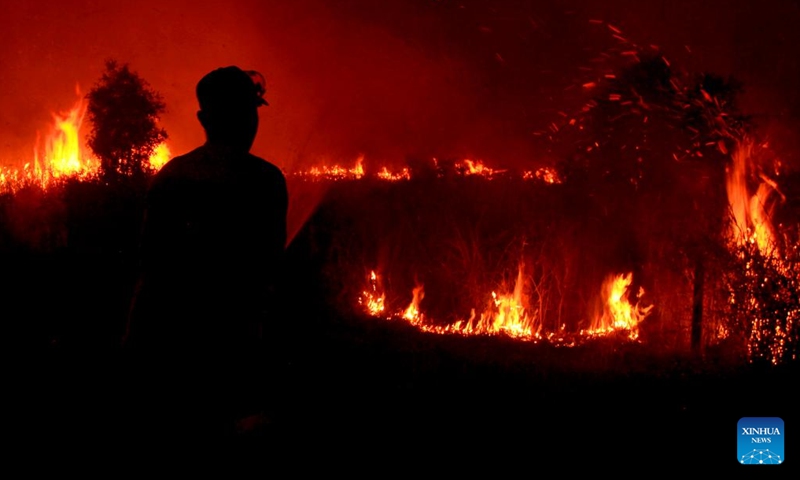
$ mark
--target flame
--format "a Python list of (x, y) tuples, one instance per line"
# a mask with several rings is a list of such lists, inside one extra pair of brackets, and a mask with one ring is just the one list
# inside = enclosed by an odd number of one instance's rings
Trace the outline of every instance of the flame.
[(338, 180), (353, 179), (357, 180), (363, 178), (365, 174), (365, 170), (363, 164), (364, 156), (362, 155), (357, 158), (356, 163), (352, 168), (343, 167), (337, 164), (332, 166), (322, 165), (324, 166), (316, 166), (306, 171), (299, 171), (293, 175), (313, 180)]
[(389, 181), (410, 180), (411, 176), (408, 168), (404, 168), (399, 172), (396, 173), (389, 171), (387, 167), (382, 167), (381, 171), (377, 173), (378, 178), (384, 180)]
[[(398, 170), (382, 166), (369, 176), (363, 162), (365, 157), (363, 155), (358, 157), (353, 167), (345, 167), (338, 163), (325, 163), (314, 166), (308, 169), (291, 172), (290, 175), (309, 181), (350, 181), (368, 178), (376, 178), (380, 180), (394, 182), (412, 179), (411, 169), (407, 167)], [(454, 174), (460, 176), (477, 176), (492, 179), (501, 174), (508, 175), (508, 170), (491, 168), (479, 160), (463, 159), (452, 164)], [(526, 180), (536, 180), (550, 184), (559, 184), (563, 182), (562, 175), (554, 167), (543, 167), (533, 171), (523, 171), (521, 177)], [(431, 158), (434, 169), (438, 171), (438, 176), (442, 177), (452, 172), (448, 169), (446, 173), (441, 170), (439, 162), (436, 158)]]
[(385, 295), (379, 285), (378, 277), (375, 271), (371, 271), (369, 277), (369, 284), (367, 289), (362, 292), (359, 302), (371, 316), (379, 316), (385, 311)]
[(153, 154), (149, 157), (148, 162), (149, 168), (154, 171), (158, 171), (169, 161), (171, 157), (171, 153), (169, 148), (166, 143), (161, 142), (154, 150)]
[(755, 194), (750, 194), (747, 183), (750, 171), (754, 166), (752, 141), (746, 139), (738, 142), (731, 156), (732, 162), (726, 173), (726, 187), (733, 220), (730, 226), (730, 234), (735, 244), (741, 246), (747, 243), (755, 243), (762, 254), (769, 256), (775, 254), (775, 237), (771, 221), (771, 212), (772, 198), (778, 192), (776, 183), (763, 176)]
[(524, 265), (520, 262), (516, 280), (513, 291), (509, 294), (499, 294), (492, 292), (492, 304), (479, 318), (476, 323), (474, 312), (464, 326), (460, 329), (461, 333), (470, 334), (491, 334), (504, 333), (513, 337), (534, 337), (539, 333), (538, 316), (534, 314), (530, 315), (528, 309), (528, 300), (523, 291), (525, 283), (524, 274)]
[(365, 172), (363, 166), (364, 156), (362, 155), (357, 158), (355, 167), (352, 169), (351, 173), (357, 178), (361, 178), (363, 177)]
[[(87, 104), (84, 99), (80, 98), (70, 111), (65, 114), (53, 114), (54, 124), (52, 131), (46, 142), (46, 153), (43, 161), (46, 170), (56, 178), (63, 176), (78, 176), (91, 175), (97, 170), (98, 166), (92, 159), (82, 161), (87, 156), (81, 153), (79, 132), (86, 112)], [(39, 165), (38, 149), (34, 149), (35, 164)]]
[[(361, 294), (358, 301), (368, 315), (389, 320), (402, 320), (425, 332), (470, 336), (479, 335), (505, 335), (519, 340), (532, 341), (546, 340), (560, 346), (575, 346), (579, 340), (599, 337), (618, 331), (627, 332), (629, 340), (638, 340), (638, 325), (653, 311), (654, 305), (644, 307), (630, 303), (628, 289), (632, 282), (632, 273), (609, 276), (603, 284), (602, 292), (604, 303), (603, 313), (593, 320), (591, 329), (573, 334), (565, 333), (563, 324), (558, 331), (544, 332), (539, 311), (531, 311), (528, 298), (525, 294), (526, 280), (522, 261), (519, 266), (513, 290), (508, 293), (491, 292), (491, 301), (486, 310), (479, 315), (472, 308), (469, 319), (442, 326), (431, 321), (421, 310), (421, 302), (425, 296), (423, 285), (417, 285), (412, 292), (412, 300), (406, 308), (393, 314), (387, 312), (384, 293), (379, 284), (378, 277), (373, 270), (370, 274), (367, 287)], [(645, 291), (640, 288), (637, 298), (641, 298)]]
[(476, 161), (473, 161), (469, 159), (465, 159), (462, 161), (455, 164), (456, 170), (466, 175), (474, 175), (483, 176), (489, 178), (496, 174), (505, 172), (505, 170), (496, 170), (486, 166), (480, 160)]
[[(726, 186), (731, 214), (729, 233), (731, 245), (739, 247), (738, 255), (743, 261), (745, 285), (738, 306), (735, 292), (741, 285), (732, 286), (729, 302), (736, 309), (744, 313), (749, 330), (747, 347), (750, 360), (762, 357), (769, 359), (773, 364), (778, 364), (784, 357), (795, 333), (797, 313), (796, 290), (797, 274), (791, 250), (780, 251), (772, 222), (773, 209), (780, 200), (785, 200), (775, 181), (762, 172), (754, 142), (747, 137), (737, 142), (731, 156), (731, 164), (726, 171)], [(754, 193), (752, 193), (748, 181), (759, 181)], [(765, 143), (757, 147), (767, 147)], [(760, 256), (752, 256), (756, 251)]]
[[(603, 312), (594, 320), (588, 333), (591, 335), (604, 334), (617, 330), (628, 331), (631, 339), (638, 339), (638, 326), (650, 313), (654, 306), (640, 307), (638, 300), (635, 305), (630, 303), (628, 290), (632, 282), (633, 277), (632, 272), (626, 274), (610, 275), (603, 283), (601, 296), (604, 300)], [(640, 288), (637, 295), (637, 299), (644, 295), (644, 289)]]
[[(478, 317), (473, 309), (468, 320), (462, 320), (447, 326), (440, 326), (427, 322), (420, 308), (420, 304), (425, 295), (423, 286), (417, 285), (412, 292), (412, 301), (404, 310), (388, 317), (402, 319), (424, 331), (443, 334), (450, 333), (465, 335), (491, 335), (504, 334), (515, 338), (531, 340), (539, 338), (540, 324), (537, 314), (530, 314), (527, 306), (528, 300), (524, 293), (525, 280), (524, 273), (524, 265), (520, 263), (513, 292), (506, 294), (499, 294), (492, 292), (492, 300), (489, 307)], [(376, 277), (372, 271), (369, 282), (369, 287), (362, 292), (359, 302), (371, 316), (379, 316), (383, 313), (385, 296), (377, 286)]]
[(424, 290), (423, 286), (419, 285), (412, 290), (412, 302), (403, 313), (402, 317), (412, 324), (417, 324), (422, 323), (423, 317), (419, 309), (420, 302), (424, 297)]
[[(76, 178), (80, 180), (90, 180), (98, 175), (100, 162), (81, 146), (81, 130), (87, 107), (87, 103), (76, 88), (79, 98), (69, 111), (52, 114), (53, 123), (42, 149), (38, 138), (34, 148), (33, 161), (25, 164), (22, 169), (4, 168), (0, 170), (0, 192), (13, 192), (24, 186), (35, 185), (45, 189), (52, 185), (55, 181), (70, 178)], [(159, 170), (169, 158), (170, 152), (166, 144), (161, 142), (156, 148), (148, 163), (152, 170)]]

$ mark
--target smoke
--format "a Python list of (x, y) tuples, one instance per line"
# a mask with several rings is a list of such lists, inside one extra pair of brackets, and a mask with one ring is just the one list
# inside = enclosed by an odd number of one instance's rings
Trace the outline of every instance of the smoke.
[[(195, 117), (194, 85), (206, 72), (230, 64), (258, 70), (267, 77), (269, 107), (262, 109), (261, 131), (253, 150), (285, 168), (326, 160), (351, 161), (360, 153), (377, 158), (449, 149), (470, 109), (469, 76), (458, 59), (427, 48), (426, 44), (388, 30), (383, 23), (391, 20), (383, 9), (370, 10), (369, 2), (331, 3), (320, 1), (279, 2), (243, 1), (230, 2), (150, 1), (116, 4), (84, 0), (74, 2), (6, 3), (1, 27), (9, 40), (0, 47), (2, 88), (0, 94), (1, 151), (4, 164), (19, 164), (30, 159), (37, 132), (45, 131), (54, 111), (68, 109), (75, 101), (75, 84), (85, 93), (100, 75), (106, 58), (126, 62), (164, 96), (169, 112), (161, 119), (170, 136), (171, 151), (181, 154), (204, 142), (203, 133)], [(398, 15), (416, 19), (428, 7), (423, 3), (394, 2)]]
[(30, 159), (37, 132), (45, 133), (53, 111), (66, 110), (74, 103), (76, 83), (85, 93), (100, 76), (106, 58), (126, 62), (163, 95), (169, 109), (162, 121), (169, 134), (172, 153), (182, 154), (205, 141), (195, 114), (194, 86), (205, 73), (221, 66), (235, 65), (260, 71), (266, 77), (268, 106), (261, 110), (261, 129), (253, 151), (288, 170), (325, 162), (349, 163), (362, 153), (369, 164), (403, 162), (407, 156), (468, 157), (499, 163), (539, 162), (545, 148), (536, 134), (572, 106), (575, 89), (600, 51), (598, 41), (610, 38), (607, 30), (593, 28), (588, 21), (595, 18), (616, 25), (634, 42), (659, 45), (668, 56), (692, 70), (738, 75), (748, 88), (746, 106), (789, 123), (797, 121), (800, 103), (797, 86), (800, 70), (795, 49), (800, 33), (793, 26), (800, 15), (795, 3), (781, 0), (758, 2), (634, 2), (629, 0), (544, 2), (419, 0), (271, 1), (247, 0), (208, 2), (149, 0), (117, 3), (80, 0), (69, 2), (2, 2), (0, 67), (0, 165), (20, 165)]

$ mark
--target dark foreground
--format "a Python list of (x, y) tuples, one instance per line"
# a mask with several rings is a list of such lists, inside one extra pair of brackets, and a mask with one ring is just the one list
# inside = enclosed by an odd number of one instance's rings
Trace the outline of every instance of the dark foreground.
[(137, 405), (126, 386), (126, 370), (118, 351), (95, 352), (92, 356), (55, 349), (37, 359), (16, 359), (5, 384), (14, 446), (37, 453), (81, 452), (77, 462), (95, 465), (93, 457), (116, 458), (128, 468), (165, 454), (205, 462), (204, 451), (220, 452), (230, 446), (257, 455), (264, 469), (281, 463), (302, 471), (316, 464), (346, 472), (366, 469), (380, 460), (384, 473), (430, 460), (451, 470), (481, 465), (529, 469), (530, 474), (554, 463), (563, 474), (585, 470), (588, 463), (594, 471), (624, 471), (645, 466), (644, 475), (660, 470), (727, 472), (754, 469), (736, 464), (737, 421), (744, 416), (780, 416), (786, 424), (786, 464), (775, 467), (759, 467), (757, 475), (787, 473), (800, 459), (794, 432), (798, 424), (797, 366), (766, 368), (743, 365), (719, 350), (700, 358), (651, 353), (652, 347), (611, 339), (569, 349), (523, 343), (501, 338), (464, 338), (422, 334), (401, 323), (352, 318), (287, 333), (279, 372), (269, 381), (274, 387), (274, 401), (268, 414), (270, 423), (255, 434), (195, 445), (191, 439), (166, 438), (159, 430), (145, 436), (131, 436)]
[[(424, 334), (405, 324), (361, 317), (333, 306), (340, 295), (348, 306), (363, 286), (363, 271), (380, 262), (368, 261), (376, 240), (393, 237), (376, 233), (375, 219), (386, 219), (388, 232), (420, 231), (415, 222), (399, 223), (362, 205), (388, 210), (410, 198), (422, 203), (409, 210), (428, 212), (430, 231), (443, 224), (411, 184), (366, 194), (345, 184), (346, 199), (327, 202), (296, 239), (290, 292), (304, 292), (276, 339), (275, 375), (263, 380), (274, 394), (266, 412), (270, 423), (251, 435), (203, 440), (150, 420), (141, 403), (166, 404), (163, 390), (137, 391), (134, 372), (118, 348), (135, 271), (140, 196), (133, 191), (124, 202), (94, 184), (77, 184), (66, 190), (64, 235), (49, 234), (50, 218), (33, 213), (62, 210), (47, 207), (53, 196), (35, 194), (27, 209), (9, 203), (2, 226), (15, 225), (15, 233), (33, 235), (20, 240), (0, 227), (4, 272), (0, 280), (5, 310), (2, 316), (3, 350), (7, 355), (2, 375), (5, 446), (9, 459), (34, 457), (26, 466), (65, 469), (56, 459), (63, 453), (82, 470), (111, 465), (103, 477), (114, 477), (166, 457), (194, 467), (230, 451), (252, 454), (263, 470), (302, 473), (311, 469), (348, 473), (359, 471), (382, 477), (399, 469), (417, 468), (416, 473), (429, 473), (431, 461), (449, 473), (489, 466), (495, 479), (512, 468), (526, 477), (574, 476), (575, 472), (626, 472), (649, 478), (659, 471), (732, 473), (742, 477), (785, 476), (800, 463), (797, 365), (774, 367), (748, 365), (740, 353), (723, 346), (694, 357), (658, 334), (640, 345), (611, 338), (568, 349), (501, 338), (466, 338)], [(746, 416), (778, 416), (786, 423), (786, 464), (774, 467), (744, 467), (736, 462), (737, 421)], [(473, 199), (475, 206), (453, 216), (468, 226), (487, 198), (499, 202), (491, 211), (512, 211), (493, 190), (504, 185), (478, 183), (488, 194), (465, 195), (452, 185), (453, 211), (461, 212), (462, 199)], [(454, 286), (462, 275), (455, 269), (442, 282)], [(396, 253), (400, 266), (414, 255)], [(531, 210), (548, 202), (525, 201)], [(434, 244), (439, 234), (422, 236)], [(588, 282), (592, 293), (600, 282)], [(19, 195), (5, 201), (23, 202)], [(608, 253), (590, 256), (604, 260)]]

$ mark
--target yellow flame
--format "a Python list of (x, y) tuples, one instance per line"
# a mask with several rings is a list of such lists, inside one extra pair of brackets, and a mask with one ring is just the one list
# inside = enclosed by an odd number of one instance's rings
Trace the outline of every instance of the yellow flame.
[(365, 173), (364, 167), (363, 166), (364, 156), (362, 155), (357, 158), (355, 167), (350, 171), (355, 178), (359, 179), (363, 177)]
[(469, 319), (465, 321), (458, 321), (451, 325), (443, 327), (424, 323), (424, 317), (420, 310), (420, 303), (424, 296), (424, 291), (421, 285), (414, 288), (412, 294), (412, 302), (402, 313), (400, 317), (426, 331), (438, 333), (456, 333), (464, 335), (490, 335), (503, 334), (518, 338), (525, 338), (529, 339), (538, 338), (540, 327), (538, 316), (534, 314), (530, 314), (527, 307), (528, 300), (524, 293), (525, 280), (524, 275), (524, 265), (520, 263), (514, 288), (511, 293), (503, 294), (491, 293), (492, 299), (489, 307), (478, 317), (473, 308)]
[(412, 301), (403, 313), (402, 317), (411, 323), (416, 324), (422, 322), (423, 318), (419, 308), (420, 303), (424, 296), (424, 289), (422, 285), (417, 285), (412, 291)]
[[(604, 301), (603, 312), (593, 321), (589, 334), (594, 335), (606, 334), (616, 330), (629, 331), (629, 337), (633, 339), (638, 338), (638, 326), (650, 313), (655, 306), (641, 307), (638, 301), (634, 304), (629, 303), (629, 290), (633, 278), (632, 271), (626, 274), (610, 275), (603, 283), (601, 297)], [(640, 288), (637, 296), (638, 300), (644, 293), (644, 289)]]
[(468, 159), (464, 159), (463, 161), (456, 163), (455, 167), (459, 171), (468, 176), (472, 175), (476, 175), (490, 178), (496, 174), (505, 172), (505, 170), (496, 170), (484, 165), (482, 161), (479, 160), (475, 161)]
[[(492, 335), (503, 334), (520, 340), (535, 341), (546, 339), (563, 346), (574, 346), (578, 340), (606, 335), (616, 331), (627, 332), (630, 339), (638, 339), (638, 325), (653, 311), (654, 305), (643, 307), (638, 303), (630, 304), (628, 289), (632, 282), (632, 273), (609, 276), (603, 284), (604, 309), (602, 314), (593, 319), (591, 329), (574, 334), (564, 332), (564, 325), (557, 331), (544, 333), (540, 316), (538, 311), (531, 312), (528, 306), (529, 302), (525, 292), (526, 278), (524, 274), (524, 265), (520, 263), (514, 287), (510, 293), (502, 294), (492, 292), (490, 305), (482, 314), (477, 315), (475, 309), (471, 310), (469, 319), (442, 326), (431, 322), (421, 310), (421, 302), (425, 296), (424, 288), (420, 285), (413, 289), (411, 302), (405, 309), (393, 314), (386, 313), (385, 295), (379, 285), (378, 278), (374, 271), (370, 273), (369, 284), (359, 298), (359, 302), (368, 314), (389, 320), (398, 319), (408, 322), (423, 331), (440, 334), (479, 335)], [(644, 290), (640, 288), (637, 299), (644, 295)]]
[(170, 160), (171, 154), (170, 150), (166, 143), (160, 143), (154, 150), (153, 154), (149, 157), (148, 162), (150, 169), (157, 171), (159, 170)]
[(738, 142), (731, 156), (732, 163), (726, 172), (726, 189), (733, 220), (731, 224), (731, 236), (736, 244), (755, 243), (763, 255), (775, 255), (775, 238), (771, 220), (771, 210), (768, 206), (772, 197), (777, 191), (777, 186), (774, 182), (762, 177), (755, 194), (750, 194), (747, 183), (750, 171), (753, 167), (753, 144), (751, 140), (746, 139)]
[(527, 296), (523, 294), (525, 285), (524, 272), (524, 265), (520, 262), (514, 287), (511, 293), (499, 294), (492, 292), (492, 306), (481, 314), (478, 321), (472, 315), (472, 321), (467, 322), (464, 328), (464, 333), (477, 333), (490, 334), (503, 333), (515, 337), (531, 337), (538, 334), (538, 316), (529, 313)]
[(377, 274), (371, 270), (369, 278), (369, 285), (367, 289), (363, 291), (359, 299), (359, 303), (366, 309), (367, 313), (373, 316), (379, 316), (385, 311), (385, 295), (380, 288)]
[(97, 167), (91, 163), (82, 161), (83, 156), (81, 152), (79, 131), (86, 111), (87, 103), (81, 98), (67, 114), (53, 114), (54, 122), (54, 128), (46, 143), (46, 155), (44, 160), (48, 170), (57, 178), (61, 176), (78, 175), (86, 173), (92, 173)]
[(389, 171), (387, 167), (382, 167), (381, 171), (379, 171), (377, 175), (379, 179), (389, 181), (409, 180), (411, 178), (410, 173), (408, 168), (404, 168), (399, 172), (393, 172)]
[(351, 168), (343, 167), (337, 164), (331, 166), (325, 165), (312, 167), (309, 170), (296, 172), (294, 175), (314, 180), (338, 180), (353, 179), (357, 180), (363, 178), (365, 174), (365, 169), (363, 165), (364, 157), (363, 154), (356, 159), (355, 165)]
[[(56, 180), (71, 178), (87, 180), (98, 175), (100, 162), (82, 147), (80, 134), (87, 107), (85, 99), (79, 94), (79, 98), (70, 110), (65, 113), (52, 113), (53, 125), (41, 149), (38, 137), (34, 147), (33, 160), (25, 164), (22, 169), (5, 168), (0, 171), (0, 192), (13, 192), (26, 185), (35, 185), (46, 189)], [(150, 169), (158, 170), (169, 160), (170, 152), (166, 143), (161, 143), (156, 148), (149, 160)]]

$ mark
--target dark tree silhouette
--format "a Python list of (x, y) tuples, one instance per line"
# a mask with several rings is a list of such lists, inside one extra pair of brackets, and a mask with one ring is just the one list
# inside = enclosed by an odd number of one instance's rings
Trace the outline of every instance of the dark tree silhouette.
[[(648, 269), (650, 278), (659, 278), (660, 284), (672, 283), (662, 291), (677, 291), (687, 277), (691, 278), (692, 306), (690, 329), (691, 344), (698, 352), (702, 347), (702, 331), (712, 326), (702, 308), (707, 303), (705, 278), (717, 274), (710, 271), (719, 263), (711, 257), (723, 255), (728, 207), (725, 186), (725, 170), (730, 161), (730, 152), (752, 127), (750, 119), (739, 111), (736, 101), (743, 87), (737, 80), (706, 73), (693, 77), (676, 71), (658, 54), (642, 54), (600, 84), (579, 122), (581, 128), (568, 138), (575, 151), (562, 165), (567, 185), (577, 198), (583, 195), (587, 219), (600, 218), (600, 229), (588, 238), (602, 238), (616, 263), (625, 264), (638, 275), (637, 268)], [(669, 305), (669, 300), (655, 299), (662, 305)]]
[(149, 84), (136, 73), (130, 70), (127, 64), (120, 65), (114, 60), (108, 60), (103, 75), (87, 95), (89, 118), (93, 125), (88, 144), (101, 163), (101, 174), (107, 181), (122, 176), (144, 177), (149, 168), (148, 160), (157, 146), (167, 138), (167, 132), (158, 126), (159, 117), (165, 110), (165, 105), (160, 94), (152, 89)]

